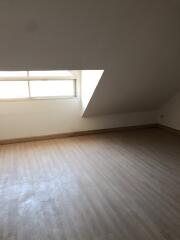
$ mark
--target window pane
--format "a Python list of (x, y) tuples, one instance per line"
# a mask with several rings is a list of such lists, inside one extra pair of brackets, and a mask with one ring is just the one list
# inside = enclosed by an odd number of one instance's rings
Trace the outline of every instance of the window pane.
[(39, 81), (35, 80), (37, 81), (30, 81), (30, 87), (31, 97), (58, 97), (58, 96), (62, 97), (75, 96), (74, 80), (49, 80)]
[(0, 78), (12, 78), (23, 77), (27, 77), (27, 71), (0, 71)]
[(59, 70), (56, 70), (58, 71), (29, 71), (29, 76), (32, 77), (72, 77), (73, 75), (70, 71), (66, 71), (62, 70), (63, 71)]
[(28, 86), (28, 82), (26, 81), (0, 81), (0, 99), (6, 99), (23, 98), (27, 98), (29, 97)]

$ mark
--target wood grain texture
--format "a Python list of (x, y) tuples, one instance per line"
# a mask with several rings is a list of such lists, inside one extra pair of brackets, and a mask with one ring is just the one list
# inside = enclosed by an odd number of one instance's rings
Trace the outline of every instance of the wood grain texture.
[(180, 136), (158, 129), (139, 130), (116, 133), (110, 133), (44, 141), (4, 145), (0, 146), (0, 240), (6, 240), (133, 240), (180, 240)]

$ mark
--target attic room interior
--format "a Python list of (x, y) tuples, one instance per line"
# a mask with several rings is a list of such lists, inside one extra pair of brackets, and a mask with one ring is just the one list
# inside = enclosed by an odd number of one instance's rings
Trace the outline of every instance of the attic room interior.
[(1, 0), (0, 5), (0, 209), (0, 240), (180, 240), (180, 2), (176, 0), (86, 0), (31, 0)]

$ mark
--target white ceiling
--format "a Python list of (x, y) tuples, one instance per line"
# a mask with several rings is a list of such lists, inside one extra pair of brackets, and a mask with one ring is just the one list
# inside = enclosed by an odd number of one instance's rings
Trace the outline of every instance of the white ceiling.
[(109, 1), (103, 0), (15, 0), (4, 0), (0, 2), (0, 70), (65, 69), (105, 69), (104, 74), (94, 94), (86, 111), (86, 115), (103, 114), (133, 111), (140, 111), (158, 108), (165, 100), (176, 92), (180, 87), (180, 6), (178, 0), (113, 0)]

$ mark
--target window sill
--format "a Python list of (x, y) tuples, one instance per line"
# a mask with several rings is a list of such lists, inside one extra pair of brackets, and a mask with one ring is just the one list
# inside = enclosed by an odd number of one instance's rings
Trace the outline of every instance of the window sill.
[(0, 99), (0, 103), (3, 102), (25, 102), (23, 101), (27, 102), (26, 101), (28, 102), (33, 101), (48, 100), (77, 100), (80, 98), (77, 96), (74, 96), (70, 97), (39, 97), (27, 98), (23, 98), (7, 99)]

